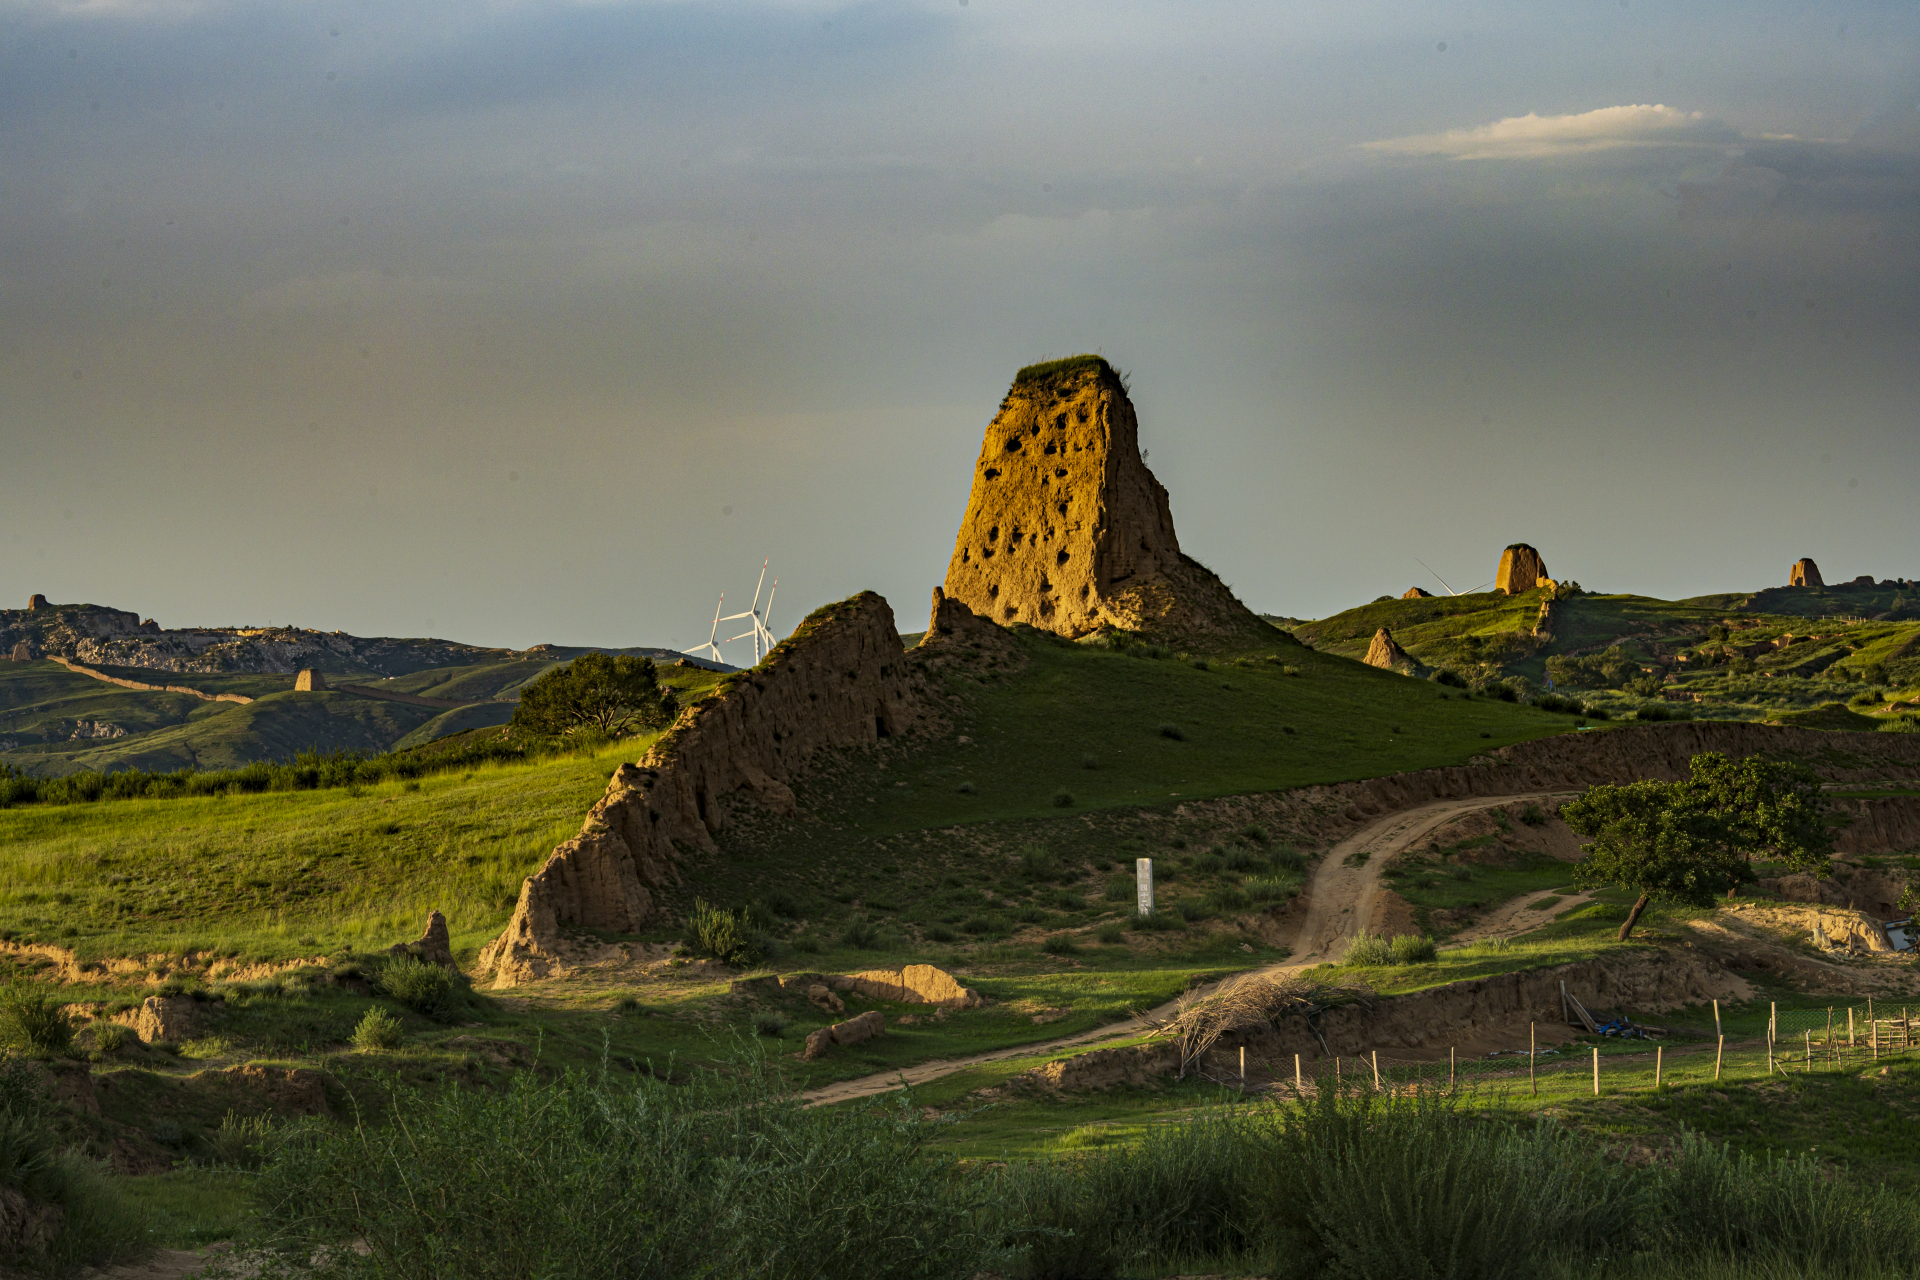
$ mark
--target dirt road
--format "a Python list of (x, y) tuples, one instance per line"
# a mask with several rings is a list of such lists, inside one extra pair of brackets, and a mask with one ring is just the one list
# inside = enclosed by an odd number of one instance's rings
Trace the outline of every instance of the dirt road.
[[(1439, 801), (1385, 815), (1333, 846), (1319, 862), (1307, 887), (1308, 910), (1290, 945), (1292, 954), (1287, 961), (1252, 971), (1258, 974), (1284, 974), (1339, 958), (1348, 940), (1368, 927), (1385, 865), (1398, 853), (1465, 812), (1513, 803), (1554, 799), (1560, 793), (1534, 792), (1510, 795)], [(1165, 1016), (1174, 1007), (1171, 1002), (1136, 1017), (1070, 1036), (959, 1058), (935, 1060), (905, 1068), (828, 1085), (803, 1094), (810, 1104), (834, 1103), (889, 1092), (902, 1086), (919, 1084), (974, 1067), (1137, 1035), (1148, 1029), (1147, 1019)]]

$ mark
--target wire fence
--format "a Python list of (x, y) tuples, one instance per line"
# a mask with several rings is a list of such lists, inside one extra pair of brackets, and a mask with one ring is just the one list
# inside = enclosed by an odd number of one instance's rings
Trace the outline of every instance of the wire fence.
[(1486, 1087), (1531, 1096), (1577, 1097), (1803, 1074), (1858, 1072), (1884, 1061), (1910, 1059), (1920, 1052), (1915, 1023), (1920, 1007), (1878, 1008), (1865, 1004), (1818, 1009), (1772, 1010), (1762, 1034), (1741, 1037), (1671, 1034), (1646, 1039), (1603, 1037), (1596, 1042), (1550, 1045), (1539, 1043), (1542, 1033), (1559, 1029), (1556, 1024), (1535, 1024), (1533, 1045), (1472, 1057), (1449, 1050), (1446, 1057), (1407, 1058), (1373, 1050), (1352, 1055), (1279, 1055), (1220, 1048), (1207, 1053), (1199, 1074), (1216, 1083), (1310, 1094), (1327, 1084), (1401, 1090)]

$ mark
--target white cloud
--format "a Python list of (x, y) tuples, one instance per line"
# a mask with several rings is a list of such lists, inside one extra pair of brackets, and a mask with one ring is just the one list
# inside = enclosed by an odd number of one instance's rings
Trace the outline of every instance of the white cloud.
[(1554, 158), (1631, 147), (1720, 144), (1734, 139), (1731, 129), (1696, 112), (1686, 112), (1657, 104), (1612, 106), (1576, 114), (1545, 116), (1532, 113), (1470, 128), (1363, 143), (1363, 149), (1389, 154), (1444, 157), (1461, 160)]

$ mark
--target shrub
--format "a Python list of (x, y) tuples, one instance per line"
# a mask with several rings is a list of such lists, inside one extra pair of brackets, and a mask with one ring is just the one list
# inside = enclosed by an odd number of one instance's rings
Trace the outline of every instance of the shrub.
[(411, 955), (401, 955), (387, 962), (380, 971), (377, 982), (379, 990), (416, 1012), (438, 1021), (448, 1021), (465, 1006), (467, 993), (464, 979), (453, 971)]
[(995, 918), (982, 915), (968, 917), (960, 926), (962, 932), (975, 936), (1006, 932), (1004, 924)]
[(1343, 955), (1341, 964), (1363, 966), (1385, 966), (1395, 963), (1390, 941), (1381, 936), (1363, 931), (1351, 939)]
[(1177, 931), (1184, 929), (1185, 923), (1178, 913), (1170, 910), (1160, 909), (1151, 914), (1143, 915), (1136, 913), (1129, 918), (1129, 926), (1137, 931), (1150, 932), (1160, 932)]
[(1059, 872), (1058, 865), (1052, 854), (1044, 847), (1036, 844), (1028, 844), (1021, 848), (1018, 855), (1018, 869), (1020, 874), (1027, 879), (1042, 881), (1055, 879)]
[(1098, 770), (1102, 764), (1095, 754), (1087, 753), (1080, 756), (1080, 767), (1087, 770)]
[(753, 1023), (755, 1032), (762, 1037), (781, 1038), (785, 1035), (789, 1022), (785, 1016), (775, 1011), (761, 1011), (754, 1016)]
[(956, 789), (959, 794), (970, 795), (975, 794), (976, 788), (974, 783), (970, 781), (964, 781), (959, 783)]
[(1283, 845), (1271, 855), (1271, 863), (1276, 869), (1297, 873), (1303, 872), (1307, 864), (1306, 856), (1290, 845)]
[(1052, 796), (1052, 804), (1056, 807), (1071, 807), (1075, 801), (1074, 795), (1065, 789), (1055, 790)]
[(1226, 860), (1216, 853), (1210, 852), (1202, 854), (1193, 860), (1194, 869), (1204, 874), (1216, 874), (1227, 866)]
[(1211, 917), (1212, 913), (1204, 903), (1190, 899), (1181, 899), (1173, 904), (1172, 910), (1183, 921), (1193, 923), (1203, 921)]
[(1276, 877), (1253, 877), (1243, 882), (1242, 889), (1251, 903), (1264, 904), (1285, 901), (1297, 895), (1299, 890), (1297, 882)]
[(936, 1127), (905, 1094), (877, 1103), (811, 1110), (742, 1047), (738, 1072), (694, 1074), (683, 1083), (572, 1074), (548, 1080), (522, 1072), (505, 1091), (412, 1087), (390, 1080), (374, 1110), (396, 1123), (295, 1123), (253, 1184), (265, 1249), (293, 1274), (310, 1274), (347, 1240), (365, 1241), (370, 1254), (328, 1264), (328, 1273), (403, 1278), (630, 1280), (699, 1275), (717, 1280), (857, 1275), (872, 1280), (923, 1280), (1007, 1266), (1003, 1251), (982, 1233), (991, 1181), (957, 1176), (954, 1158), (929, 1148)]
[(1531, 826), (1540, 826), (1545, 824), (1548, 817), (1537, 803), (1529, 802), (1522, 809), (1520, 819), (1522, 823)]
[(930, 941), (942, 943), (949, 943), (955, 940), (956, 935), (953, 930), (941, 924), (934, 924), (926, 928), (923, 932), (925, 937)]
[(684, 942), (690, 952), (712, 958), (732, 966), (742, 966), (754, 963), (762, 958), (760, 951), (754, 944), (744, 912), (714, 907), (697, 896), (689, 916)]
[(397, 1048), (403, 1039), (400, 1021), (386, 1009), (377, 1006), (369, 1010), (356, 1026), (351, 1036), (351, 1043), (359, 1052), (370, 1052)]
[(1438, 668), (1432, 672), (1428, 678), (1433, 682), (1446, 686), (1459, 689), (1468, 689), (1468, 681), (1461, 675), (1447, 668)]
[(515, 733), (537, 738), (593, 733), (607, 739), (647, 728), (661, 728), (671, 723), (679, 711), (677, 697), (669, 687), (660, 684), (653, 660), (644, 656), (589, 653), (541, 675), (523, 687), (511, 722)]
[(639, 999), (632, 995), (624, 995), (617, 1000), (614, 1007), (616, 1012), (623, 1015), (634, 1015), (644, 1012), (645, 1007)]
[[(97, 1266), (126, 1259), (151, 1247), (148, 1220), (99, 1166), (72, 1149), (54, 1126), (53, 1111), (45, 1094), (45, 1073), (25, 1059), (0, 1055), (0, 1220), (7, 1229), (0, 1236), (0, 1274), (70, 1274), (85, 1266)], [(14, 1231), (22, 1209), (38, 1219), (46, 1209), (52, 1239), (27, 1246)]]
[(265, 1161), (272, 1136), (272, 1116), (266, 1113), (251, 1117), (242, 1117), (230, 1110), (225, 1115), (219, 1128), (208, 1139), (214, 1164), (231, 1168), (256, 1169)]
[(1210, 890), (1205, 900), (1206, 906), (1213, 911), (1225, 913), (1243, 910), (1252, 904), (1250, 893), (1240, 886), (1231, 884), (1218, 884)]
[(766, 892), (758, 901), (772, 915), (790, 919), (799, 917), (802, 913), (801, 904), (793, 894), (779, 889), (773, 889)]
[(1158, 726), (1157, 732), (1161, 737), (1177, 741), (1185, 741), (1186, 735), (1179, 725), (1169, 723), (1164, 723)]
[(51, 992), (37, 984), (16, 979), (0, 990), (0, 1041), (22, 1048), (34, 1055), (44, 1057), (64, 1056), (71, 1048), (74, 1030), (63, 1003), (55, 999)]
[(1070, 937), (1063, 935), (1058, 935), (1047, 939), (1042, 945), (1041, 950), (1048, 954), (1059, 956), (1070, 956), (1077, 955), (1079, 950)]
[(842, 945), (859, 950), (873, 949), (879, 942), (879, 929), (863, 915), (855, 915), (844, 927), (838, 937)]
[(1116, 923), (1108, 923), (1100, 926), (1095, 932), (1095, 936), (1100, 943), (1106, 945), (1112, 945), (1122, 943), (1124, 936), (1123, 927)]
[(1403, 965), (1430, 962), (1436, 958), (1436, 944), (1432, 938), (1415, 935), (1398, 935), (1391, 939), (1390, 948), (1393, 963)]
[(115, 1055), (134, 1038), (134, 1034), (130, 1028), (122, 1024), (107, 1022), (98, 1022), (93, 1026), (92, 1049), (96, 1055), (105, 1057)]
[(1104, 899), (1111, 902), (1132, 902), (1136, 894), (1136, 879), (1132, 876), (1113, 876), (1107, 882), (1103, 891)]
[(1049, 900), (1052, 906), (1058, 910), (1070, 912), (1083, 910), (1086, 905), (1084, 898), (1077, 894), (1064, 889), (1054, 891)]
[(1049, 918), (1049, 913), (1035, 905), (1027, 905), (1020, 908), (1015, 914), (1015, 919), (1021, 923), (1031, 924), (1043, 922)]
[(1231, 847), (1225, 853), (1223, 861), (1228, 870), (1243, 871), (1264, 865), (1264, 860), (1250, 851), (1237, 847)]
[(1263, 845), (1268, 841), (1268, 834), (1266, 828), (1258, 824), (1249, 824), (1241, 830), (1240, 834), (1246, 839), (1256, 844)]

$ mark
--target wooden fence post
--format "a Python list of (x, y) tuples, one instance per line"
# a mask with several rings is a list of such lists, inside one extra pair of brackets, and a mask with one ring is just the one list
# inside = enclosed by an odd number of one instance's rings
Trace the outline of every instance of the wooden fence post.
[(1724, 1035), (1718, 1035), (1717, 1040), (1715, 1071), (1714, 1079), (1717, 1083), (1721, 1078), (1722, 1065), (1725, 1039)]
[(1371, 1052), (1371, 1061), (1374, 1087), (1377, 1091), (1380, 1087), (1380, 1079), (1378, 1061), (1378, 1054), (1377, 1049)]
[(1877, 1061), (1879, 1057), (1879, 1049), (1877, 1033), (1877, 1022), (1871, 1017), (1871, 1009), (1869, 1005), (1869, 1037), (1872, 1059)]
[(1597, 1046), (1592, 1049), (1592, 1060), (1593, 1092), (1596, 1097), (1600, 1095), (1600, 1072), (1598, 1050)]
[(1852, 1049), (1856, 1045), (1854, 1008), (1850, 1006), (1848, 1012), (1848, 1047)]
[(1769, 1041), (1777, 1040), (1777, 1002), (1770, 1002), (1770, 1014), (1768, 1028)]
[(1533, 1096), (1538, 1097), (1537, 1074), (1537, 1024), (1530, 1022), (1530, 1034), (1529, 1071), (1531, 1092)]
[(1712, 1001), (1715, 1021), (1716, 1032), (1716, 1036), (1723, 1035), (1720, 1010), (1717, 999)]
[(1810, 1072), (1811, 1068), (1811, 1047), (1810, 1030), (1804, 1030), (1803, 1035), (1805, 1042), (1805, 1069)]
[(1656, 1089), (1661, 1088), (1663, 1071), (1663, 1046), (1656, 1046), (1656, 1068), (1655, 1085)]
[(1301, 1055), (1296, 1052), (1295, 1059), (1295, 1071), (1296, 1093), (1299, 1094), (1302, 1090), (1302, 1080)]

